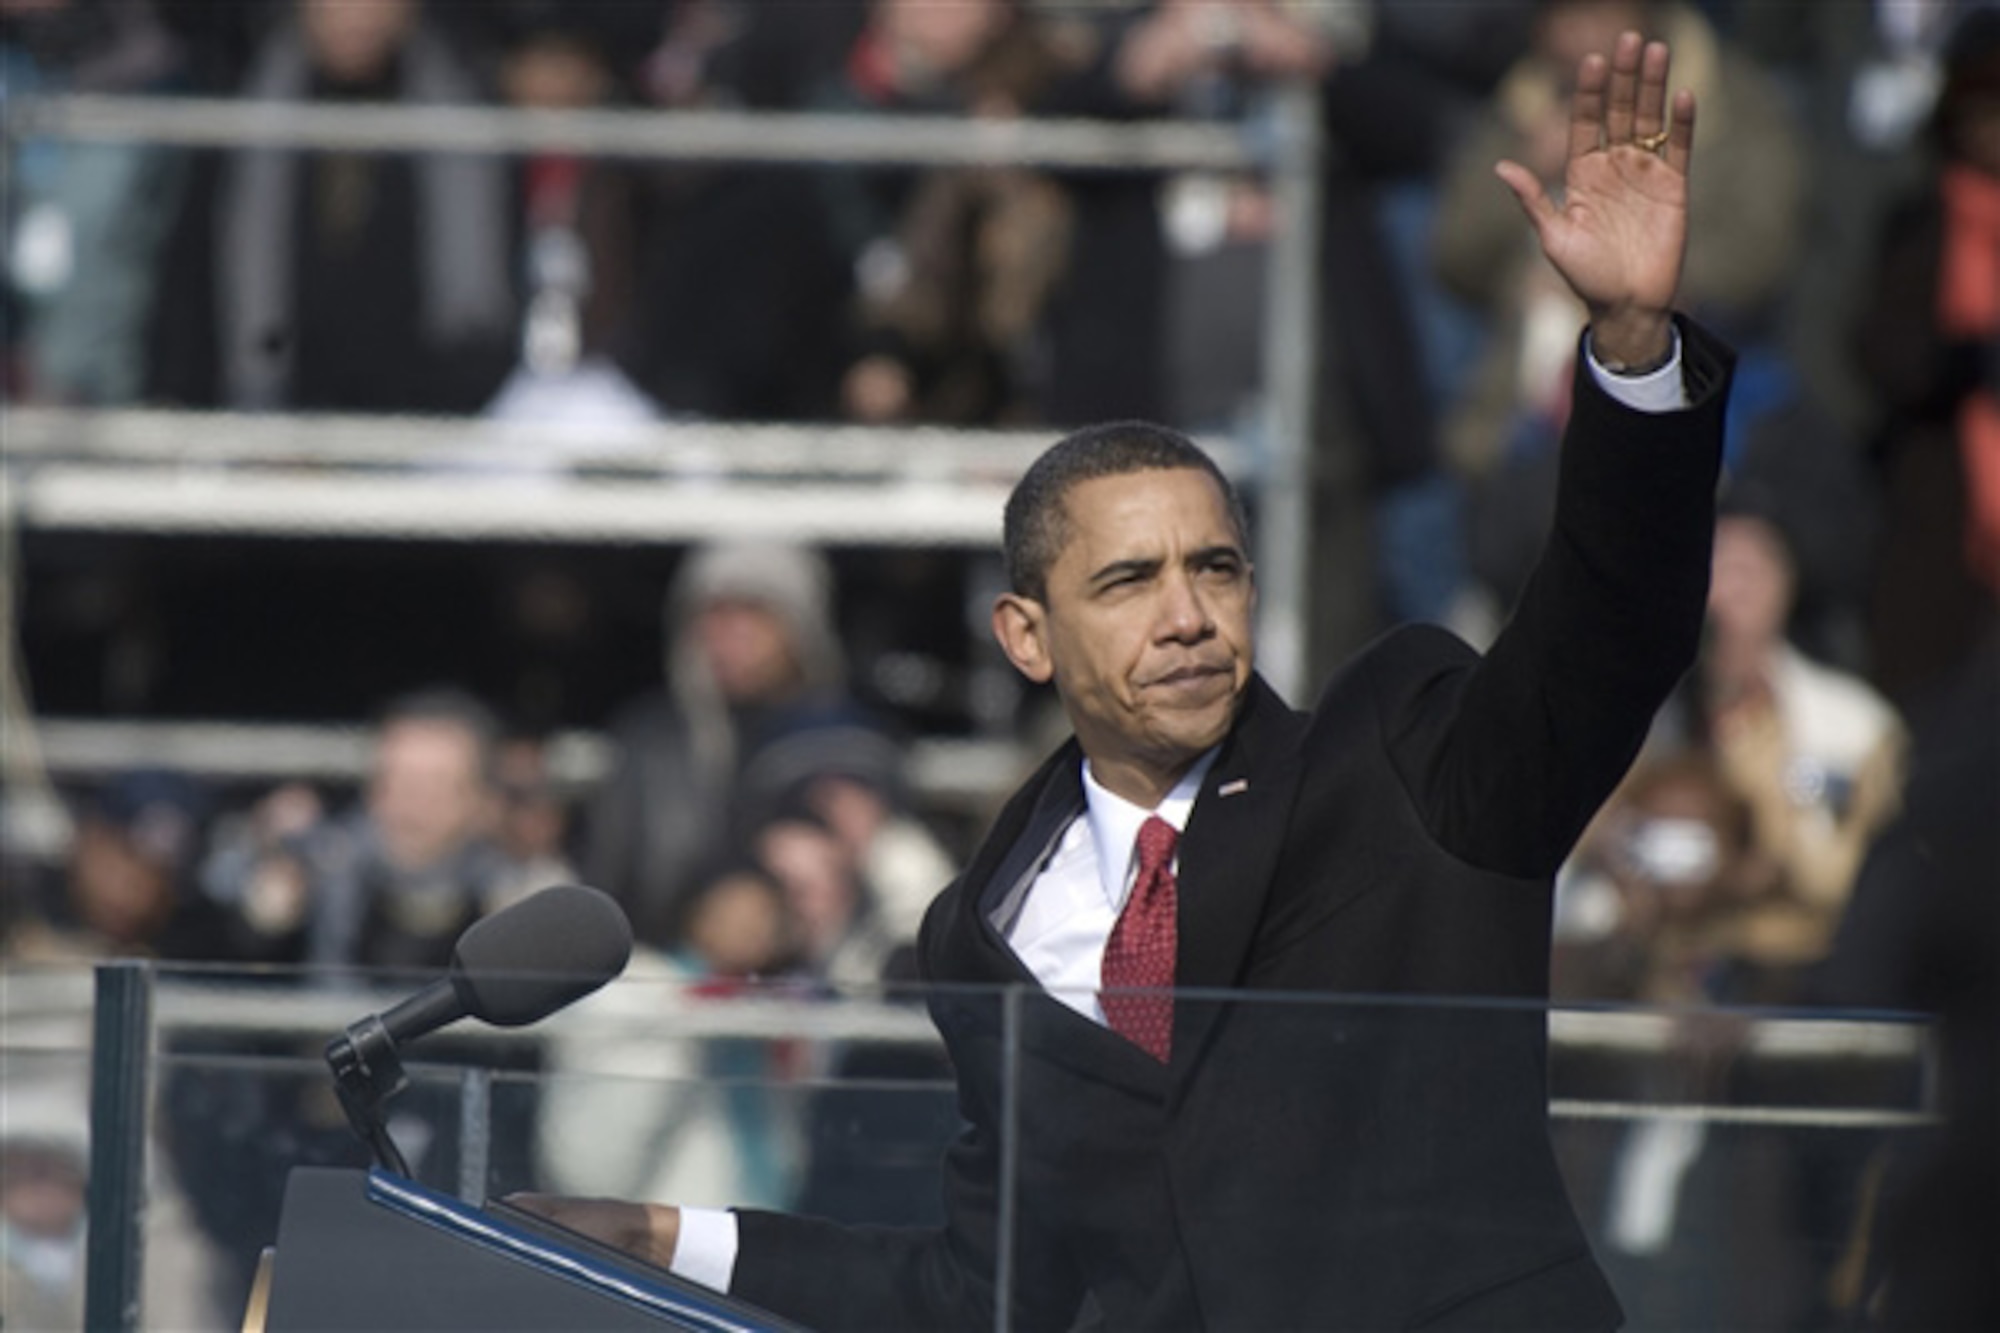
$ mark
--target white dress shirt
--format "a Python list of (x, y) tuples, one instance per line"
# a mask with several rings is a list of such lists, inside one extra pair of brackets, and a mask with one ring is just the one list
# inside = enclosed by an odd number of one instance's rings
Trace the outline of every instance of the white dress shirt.
[[(1137, 828), (1154, 812), (1184, 831), (1199, 784), (1215, 757), (1212, 750), (1173, 789), (1157, 811), (1145, 810), (1099, 787), (1084, 764), (1086, 811), (1065, 832), (1010, 921), (994, 921), (1032, 975), (1061, 1002), (1102, 1025), (1104, 1019), (1098, 995), (1103, 951), (1134, 877)], [(670, 1269), (678, 1275), (725, 1292), (729, 1287), (738, 1247), (736, 1220), (732, 1211), (681, 1208), (680, 1233)], [(1599, 362), (1586, 336), (1586, 361), (1595, 380), (1609, 397), (1631, 409), (1656, 414), (1688, 406), (1681, 365), (1681, 339), (1676, 327), (1669, 361), (1655, 371), (1634, 376), (1609, 371)], [(1100, 858), (1098, 847), (1119, 848), (1117, 858)]]
[(1156, 814), (1182, 833), (1201, 785), (1216, 755), (1214, 749), (1202, 755), (1155, 809), (1149, 810), (1115, 795), (1096, 781), (1086, 761), (1081, 768), (1087, 810), (1068, 827), (1010, 922), (997, 912), (993, 923), (1037, 981), (1064, 1004), (1101, 1025), (1105, 1020), (1099, 996), (1103, 955), (1111, 932), (1137, 877), (1136, 837), (1142, 824)]

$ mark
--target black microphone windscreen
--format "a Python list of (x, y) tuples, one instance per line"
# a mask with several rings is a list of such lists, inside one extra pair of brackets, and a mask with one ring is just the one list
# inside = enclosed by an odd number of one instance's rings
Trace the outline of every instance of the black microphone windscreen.
[(622, 971), (630, 955), (633, 934), (624, 912), (612, 898), (597, 889), (573, 885), (547, 888), (472, 925), (459, 938), (452, 957), (452, 981), (469, 1015), (500, 1027), (531, 1024), (599, 988)]

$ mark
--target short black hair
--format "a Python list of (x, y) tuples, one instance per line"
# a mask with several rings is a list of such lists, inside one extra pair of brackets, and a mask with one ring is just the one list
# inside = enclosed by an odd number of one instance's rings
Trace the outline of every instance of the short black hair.
[(1188, 437), (1169, 428), (1144, 421), (1120, 421), (1084, 428), (1060, 439), (1034, 461), (1011, 492), (1004, 510), (1003, 553), (1010, 586), (1015, 593), (1041, 602), (1046, 596), (1046, 576), (1070, 537), (1065, 501), (1069, 490), (1082, 481), (1153, 470), (1198, 469), (1213, 478), (1222, 493), (1239, 539), (1247, 542), (1248, 527), (1244, 508), (1236, 489), (1211, 456)]

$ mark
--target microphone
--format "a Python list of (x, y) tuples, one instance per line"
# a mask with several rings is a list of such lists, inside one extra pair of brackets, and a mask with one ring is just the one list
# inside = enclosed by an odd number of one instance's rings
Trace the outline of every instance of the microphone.
[(407, 1178), (409, 1171), (380, 1119), (382, 1104), (407, 1085), (397, 1047), (468, 1016), (505, 1028), (532, 1024), (600, 988), (624, 970), (632, 945), (631, 927), (621, 907), (604, 892), (580, 885), (547, 888), (473, 924), (456, 941), (447, 975), (381, 1014), (365, 1017), (329, 1043), (324, 1055), (335, 1077), (336, 1092), (350, 1122), (384, 1166)]
[(545, 889), (469, 926), (455, 944), (448, 974), (379, 1016), (388, 1039), (400, 1045), (468, 1016), (502, 1028), (530, 1025), (600, 988), (624, 970), (632, 945), (632, 931), (624, 912), (610, 896), (594, 888), (572, 885)]

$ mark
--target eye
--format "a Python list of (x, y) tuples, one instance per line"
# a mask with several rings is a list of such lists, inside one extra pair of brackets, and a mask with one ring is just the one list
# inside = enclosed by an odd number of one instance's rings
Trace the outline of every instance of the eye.
[(1218, 582), (1232, 582), (1241, 577), (1244, 571), (1244, 563), (1241, 558), (1233, 553), (1217, 553), (1204, 559), (1198, 566), (1198, 572)]
[(1096, 581), (1095, 588), (1098, 595), (1105, 595), (1128, 592), (1145, 584), (1156, 572), (1153, 568), (1142, 565), (1126, 565), (1105, 571)]

